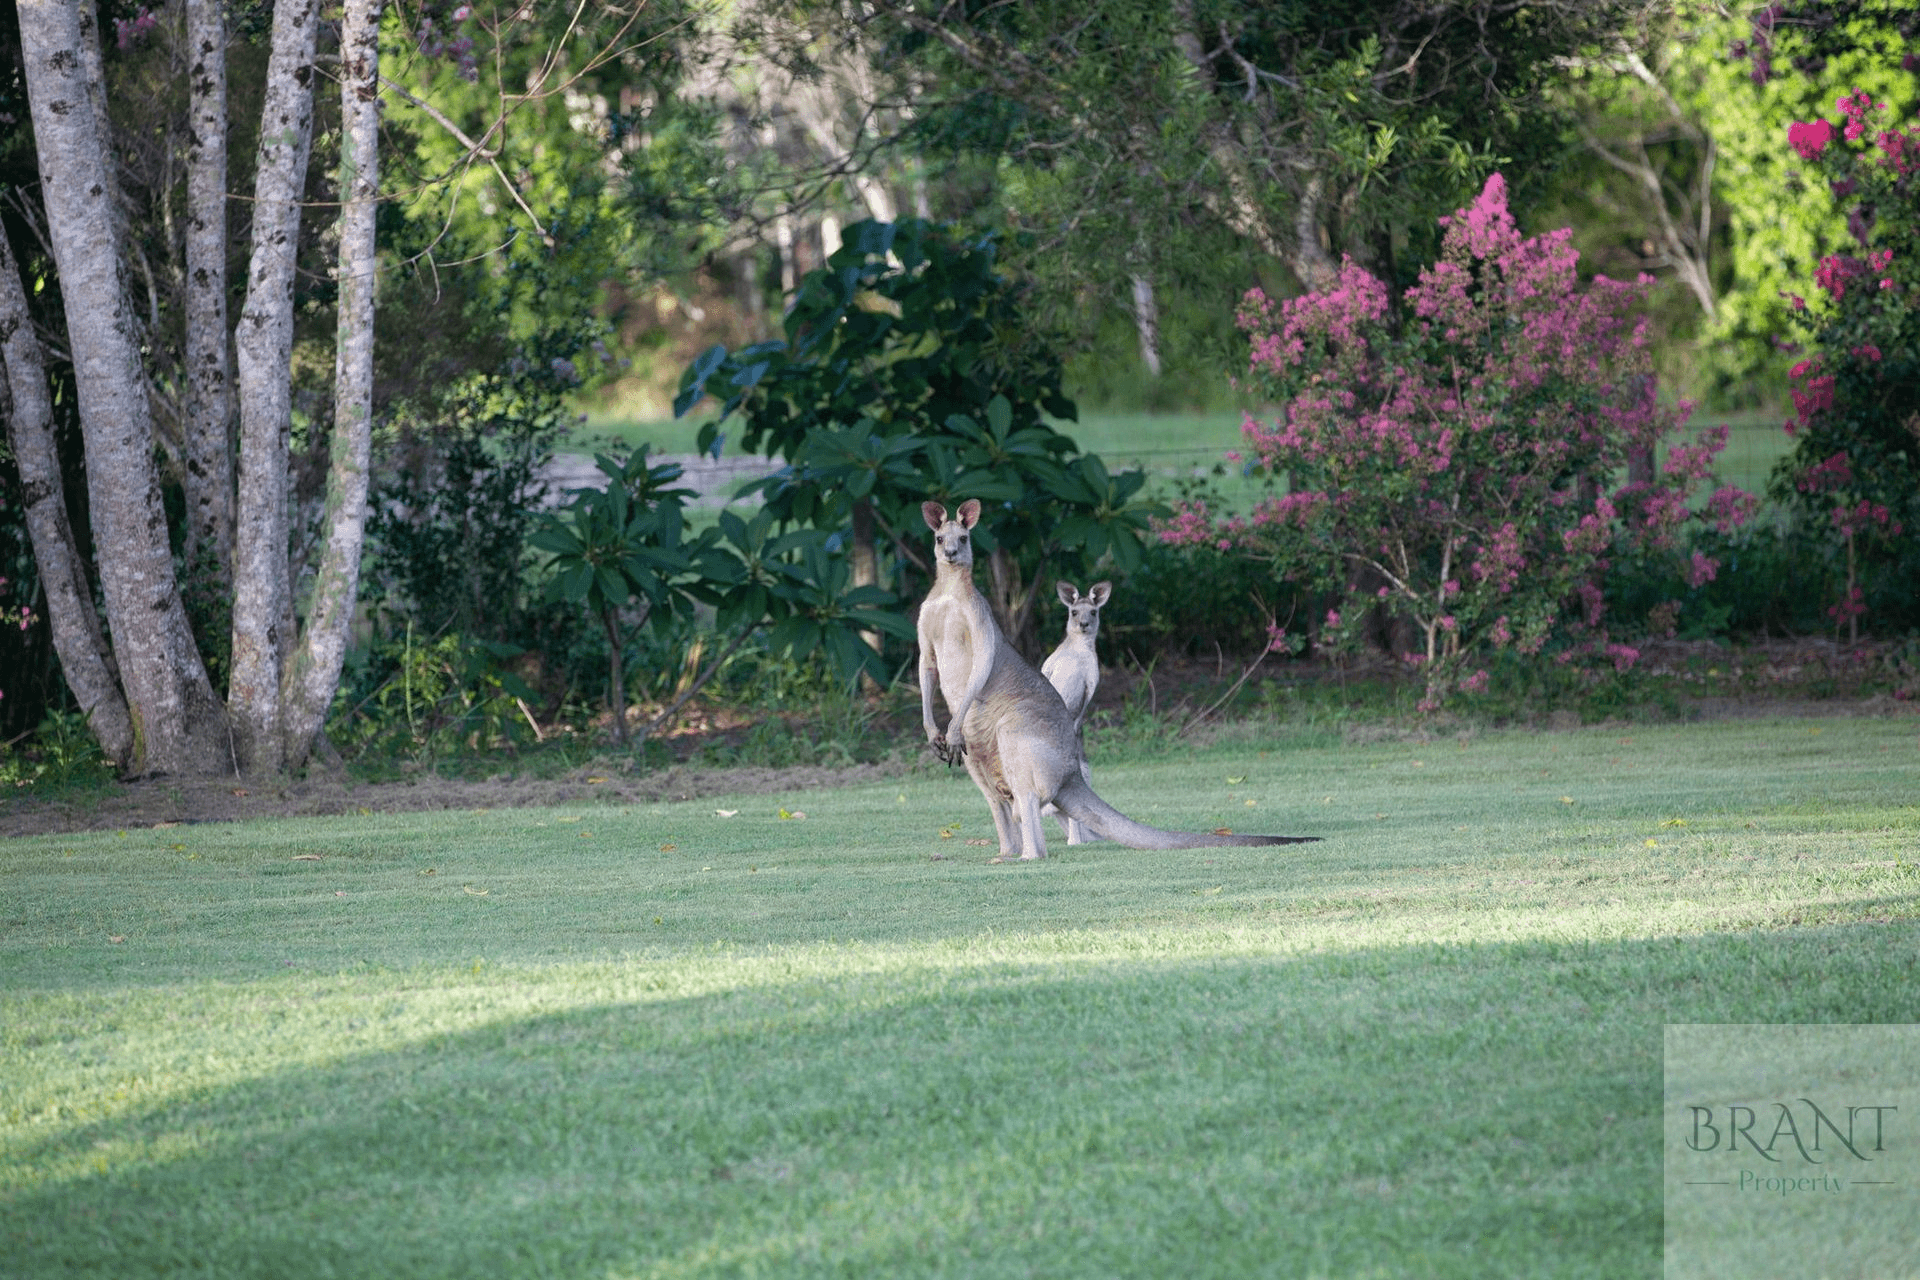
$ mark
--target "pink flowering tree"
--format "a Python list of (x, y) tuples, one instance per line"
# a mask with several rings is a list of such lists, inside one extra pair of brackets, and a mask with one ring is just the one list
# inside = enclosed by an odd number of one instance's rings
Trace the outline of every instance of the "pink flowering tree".
[(1824, 182), (1847, 206), (1850, 241), (1818, 261), (1808, 298), (1790, 297), (1793, 318), (1805, 339), (1807, 356), (1790, 370), (1794, 416), (1785, 424), (1794, 446), (1772, 477), (1773, 496), (1801, 514), (1803, 526), (1828, 553), (1832, 581), (1830, 619), (1853, 640), (1869, 609), (1898, 626), (1920, 621), (1920, 554), (1911, 533), (1920, 522), (1920, 127), (1894, 122), (1886, 105), (1857, 90), (1835, 102), (1835, 118), (1791, 124), (1786, 142), (1804, 165), (1802, 181)]
[(1661, 456), (1661, 446), (1687, 416), (1658, 399), (1640, 308), (1649, 282), (1580, 281), (1568, 230), (1524, 238), (1507, 210), (1505, 181), (1496, 173), (1474, 203), (1446, 220), (1441, 258), (1405, 293), (1397, 316), (1384, 284), (1348, 260), (1332, 288), (1280, 302), (1252, 290), (1238, 317), (1250, 337), (1252, 382), (1280, 407), (1272, 422), (1248, 418), (1243, 429), (1258, 465), (1287, 480), (1288, 493), (1231, 517), (1188, 503), (1159, 529), (1166, 542), (1200, 544), (1270, 562), (1283, 576), (1308, 579), (1336, 596), (1320, 630), (1322, 644), (1356, 645), (1369, 612), (1382, 607), (1412, 621), (1422, 642), (1406, 659), (1424, 672), (1423, 709), (1436, 709), (1451, 692), (1486, 688), (1485, 655), (1500, 649), (1598, 659), (1625, 670), (1639, 654), (1607, 633), (1601, 579), (1619, 549), (1665, 551), (1697, 586), (1719, 569), (1709, 557), (1680, 558), (1685, 525), (1702, 517), (1730, 528), (1750, 515), (1757, 500), (1735, 489), (1721, 489), (1697, 517), (1691, 497), (1709, 481), (1726, 429), (1710, 429)]

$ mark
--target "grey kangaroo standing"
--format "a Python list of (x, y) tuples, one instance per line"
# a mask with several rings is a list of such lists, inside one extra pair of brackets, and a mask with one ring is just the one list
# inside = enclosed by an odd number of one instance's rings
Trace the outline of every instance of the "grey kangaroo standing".
[[(1163, 831), (1132, 820), (1100, 799), (1081, 775), (1072, 719), (1057, 692), (1002, 636), (988, 604), (973, 582), (970, 532), (980, 517), (979, 501), (962, 502), (952, 520), (939, 502), (923, 503), (923, 516), (934, 535), (936, 578), (918, 617), (923, 725), (931, 746), (947, 762), (963, 761), (993, 813), (1002, 859), (1036, 860), (1047, 855), (1040, 810), (1049, 802), (1096, 834), (1134, 848), (1150, 849), (1291, 844), (1318, 838)], [(937, 683), (949, 705), (950, 717), (944, 734), (933, 719), (933, 692)]]
[[(1100, 610), (1111, 596), (1111, 583), (1104, 581), (1094, 584), (1083, 597), (1075, 585), (1061, 580), (1055, 587), (1069, 614), (1062, 643), (1042, 662), (1041, 673), (1053, 685), (1071, 717), (1081, 778), (1091, 787), (1091, 775), (1085, 752), (1085, 724), (1100, 675), (1095, 643), (1099, 627)], [(1056, 806), (1050, 805), (1043, 811), (1059, 815), (1070, 846), (1087, 842), (1086, 829), (1076, 820), (1060, 814)]]

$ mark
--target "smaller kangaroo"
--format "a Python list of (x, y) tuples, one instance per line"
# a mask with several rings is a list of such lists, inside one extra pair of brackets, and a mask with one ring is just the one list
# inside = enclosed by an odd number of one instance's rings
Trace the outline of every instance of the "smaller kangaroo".
[[(1043, 661), (1041, 672), (1057, 690), (1072, 720), (1081, 777), (1090, 787), (1091, 775), (1085, 752), (1084, 726), (1099, 682), (1099, 666), (1095, 647), (1101, 609), (1111, 596), (1111, 583), (1104, 581), (1094, 584), (1083, 597), (1075, 585), (1063, 580), (1056, 584), (1057, 593), (1069, 612), (1063, 642)], [(1071, 846), (1088, 842), (1086, 829), (1075, 819), (1061, 814), (1057, 807), (1049, 803), (1043, 811), (1059, 817)]]

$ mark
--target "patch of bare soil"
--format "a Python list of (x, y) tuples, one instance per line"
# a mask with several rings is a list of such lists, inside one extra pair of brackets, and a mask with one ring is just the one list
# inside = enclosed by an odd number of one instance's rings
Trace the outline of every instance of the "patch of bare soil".
[(314, 776), (277, 785), (256, 786), (228, 780), (152, 779), (116, 784), (59, 800), (28, 796), (0, 798), (0, 837), (305, 815), (496, 809), (573, 804), (610, 805), (692, 799), (724, 794), (781, 794), (874, 781), (904, 773), (911, 766), (893, 763), (840, 766), (697, 768), (679, 767), (631, 775), (587, 768), (556, 778), (453, 779), (423, 774), (400, 781), (372, 783)]

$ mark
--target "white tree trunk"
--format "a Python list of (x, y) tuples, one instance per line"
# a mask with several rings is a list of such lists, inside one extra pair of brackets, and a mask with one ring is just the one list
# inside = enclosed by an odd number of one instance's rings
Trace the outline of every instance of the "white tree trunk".
[(186, 393), (182, 472), (187, 511), (187, 548), (190, 567), (210, 569), (220, 587), (230, 587), (234, 530), (233, 517), (232, 393), (228, 351), (226, 182), (227, 176), (227, 91), (225, 61), (226, 38), (221, 0), (186, 0), (189, 71), (189, 139), (187, 191), (185, 343)]
[(288, 488), (289, 484), (290, 381), (295, 265), (313, 114), (314, 49), (319, 17), (317, 0), (294, 0), (276, 5), (258, 149), (248, 290), (235, 337), (241, 414), (229, 703), (238, 758), (247, 774), (272, 775), (285, 767), (281, 677), (293, 637), (285, 632), (290, 609)]
[(130, 764), (135, 746), (132, 722), (99, 622), (66, 507), (60, 466), (52, 430), (52, 410), (42, 351), (32, 329), (24, 289), (4, 231), (0, 232), (0, 393), (11, 391), (11, 404), (2, 404), (23, 492), (23, 506), (44, 594), (52, 637), (65, 679), (109, 761), (122, 770)]
[(1160, 353), (1160, 329), (1156, 298), (1152, 281), (1145, 274), (1132, 274), (1131, 279), (1133, 309), (1139, 340), (1141, 358), (1151, 377), (1158, 379), (1162, 372)]
[(119, 274), (114, 212), (115, 180), (95, 106), (100, 88), (87, 82), (92, 16), (90, 6), (70, 0), (20, 0), (17, 7), (45, 209), (65, 306), (87, 459), (91, 517), (108, 621), (133, 724), (134, 748), (126, 766), (128, 772), (209, 773), (227, 755), (224, 719), (194, 642), (178, 590), (153, 456), (153, 435), (147, 385)]
[(325, 542), (304, 634), (288, 673), (285, 700), (286, 763), (291, 767), (304, 763), (322, 727), (338, 684), (357, 596), (369, 484), (376, 271), (375, 228), (378, 188), (378, 35), (380, 0), (345, 0), (341, 31), (342, 140), (339, 185), (342, 204), (339, 239), (335, 406), (323, 534)]

